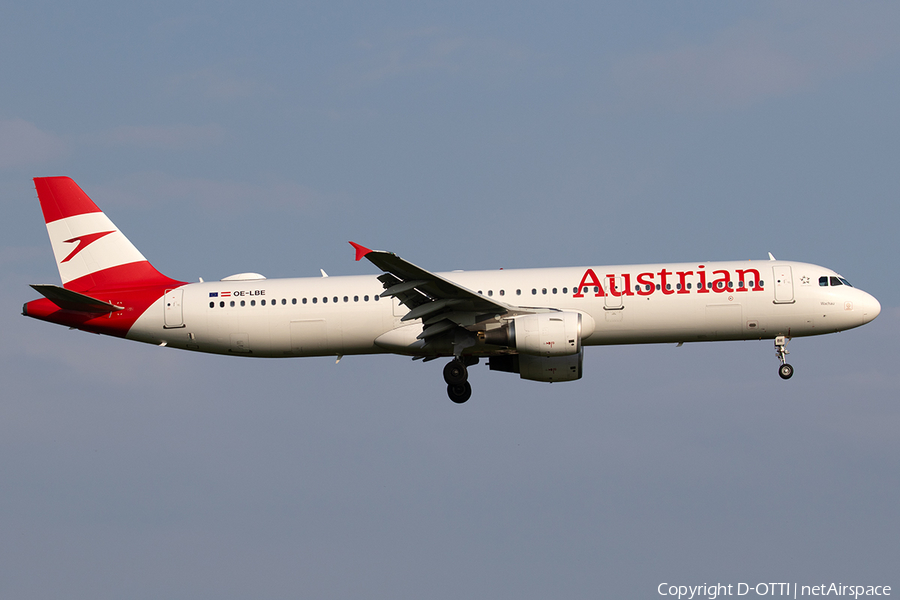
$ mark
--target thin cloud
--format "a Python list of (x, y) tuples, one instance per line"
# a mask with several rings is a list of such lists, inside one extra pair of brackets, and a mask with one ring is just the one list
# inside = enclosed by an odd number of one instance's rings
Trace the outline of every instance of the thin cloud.
[(67, 155), (69, 151), (68, 146), (64, 140), (56, 135), (42, 130), (32, 123), (21, 119), (0, 121), (0, 169), (10, 169), (42, 164)]
[(348, 67), (342, 77), (349, 87), (362, 86), (402, 77), (432, 72), (480, 74), (518, 66), (526, 54), (524, 48), (494, 39), (448, 35), (436, 28), (421, 28), (392, 35), (376, 40), (362, 40), (356, 45), (362, 55), (356, 63)]
[(870, 68), (879, 60), (900, 50), (900, 45), (894, 32), (900, 18), (895, 10), (885, 14), (875, 11), (853, 9), (847, 12), (801, 15), (787, 20), (780, 13), (767, 20), (748, 20), (722, 30), (706, 41), (685, 42), (667, 49), (622, 57), (612, 64), (611, 77), (621, 100), (630, 105), (662, 105), (683, 109), (697, 108), (725, 110), (744, 107), (773, 98), (789, 96), (815, 87), (831, 79)]
[(221, 142), (226, 136), (225, 131), (221, 126), (213, 124), (200, 126), (182, 124), (171, 126), (120, 126), (113, 129), (93, 135), (87, 136), (86, 142), (112, 146), (121, 146), (175, 150), (197, 148), (204, 148)]
[(221, 214), (223, 210), (233, 214), (262, 209), (295, 210), (313, 207), (323, 203), (323, 195), (297, 183), (285, 181), (272, 181), (259, 184), (198, 178), (179, 178), (158, 172), (146, 172), (135, 174), (92, 188), (91, 195), (99, 202), (122, 205), (145, 206), (174, 203), (198, 205), (214, 214)]
[(169, 95), (180, 95), (197, 96), (207, 99), (223, 101), (240, 100), (271, 96), (275, 90), (271, 85), (260, 82), (254, 79), (238, 77), (230, 74), (223, 74), (210, 69), (202, 69), (178, 75), (169, 79), (164, 86)]

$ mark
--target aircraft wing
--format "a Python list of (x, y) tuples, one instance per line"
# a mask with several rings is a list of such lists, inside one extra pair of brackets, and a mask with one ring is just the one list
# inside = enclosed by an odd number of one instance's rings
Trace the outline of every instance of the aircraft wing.
[(435, 337), (458, 327), (465, 328), (499, 315), (521, 312), (519, 308), (487, 297), (415, 265), (390, 252), (371, 250), (355, 243), (350, 242), (356, 250), (356, 261), (364, 257), (386, 273), (378, 277), (385, 287), (382, 297), (395, 297), (409, 310), (400, 320), (407, 321), (422, 318), (423, 330), (418, 337), (427, 343)]

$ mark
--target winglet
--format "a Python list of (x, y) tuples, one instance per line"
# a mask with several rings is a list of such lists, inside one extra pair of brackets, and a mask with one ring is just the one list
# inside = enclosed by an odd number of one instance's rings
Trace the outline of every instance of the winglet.
[(349, 243), (355, 248), (356, 252), (355, 260), (358, 261), (373, 251), (365, 247), (350, 241)]

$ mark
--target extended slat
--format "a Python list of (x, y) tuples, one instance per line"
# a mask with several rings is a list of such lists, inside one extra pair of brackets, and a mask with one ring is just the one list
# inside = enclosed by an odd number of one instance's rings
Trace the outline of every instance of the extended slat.
[(406, 281), (393, 285), (387, 289), (380, 295), (381, 297), (394, 296), (413, 289), (419, 286), (426, 284), (428, 282), (421, 280), (413, 280), (409, 281)]
[(422, 333), (417, 336), (417, 339), (424, 339), (444, 332), (458, 326), (456, 324), (450, 321), (445, 320), (425, 328)]
[(408, 321), (423, 317), (440, 311), (459, 302), (458, 300), (452, 299), (441, 299), (421, 305), (413, 309), (403, 317), (402, 316), (401, 321)]

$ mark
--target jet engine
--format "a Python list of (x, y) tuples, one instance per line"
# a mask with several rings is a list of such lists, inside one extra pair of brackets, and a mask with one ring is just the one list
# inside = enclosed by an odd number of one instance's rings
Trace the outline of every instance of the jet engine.
[(491, 370), (518, 373), (522, 379), (544, 382), (554, 382), (573, 381), (582, 378), (583, 347), (575, 354), (564, 356), (545, 357), (525, 354), (493, 356), (489, 358), (488, 365)]
[[(483, 335), (483, 343), (508, 347), (523, 355), (546, 357), (577, 355), (581, 350), (583, 319), (582, 314), (577, 312), (548, 312), (515, 316), (510, 319), (501, 327), (485, 331)], [(591, 320), (588, 336), (593, 332), (593, 324)]]

